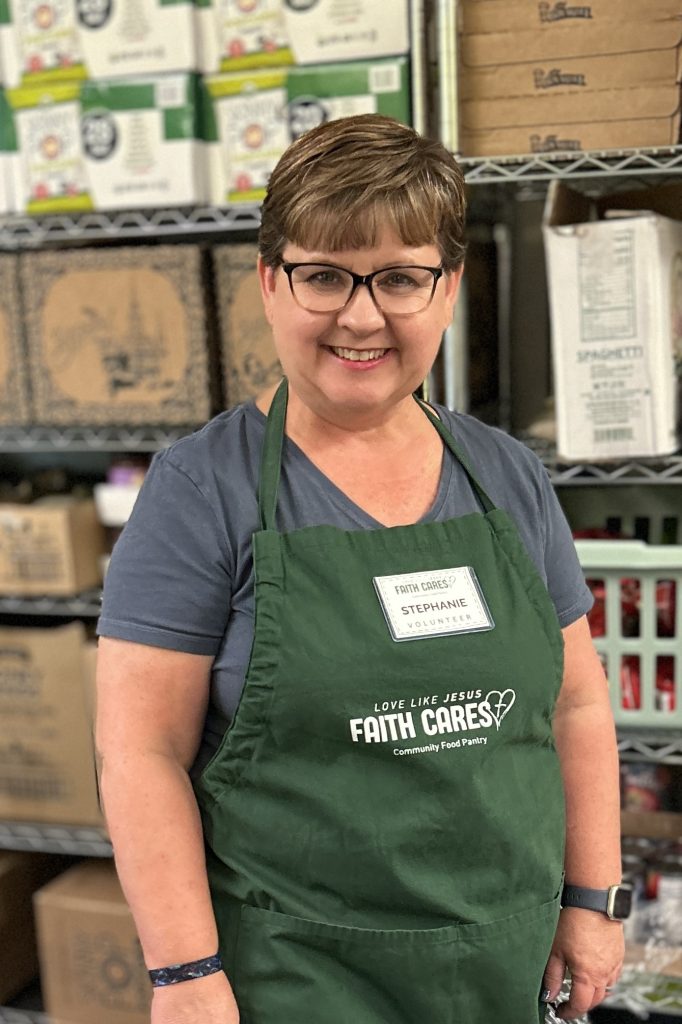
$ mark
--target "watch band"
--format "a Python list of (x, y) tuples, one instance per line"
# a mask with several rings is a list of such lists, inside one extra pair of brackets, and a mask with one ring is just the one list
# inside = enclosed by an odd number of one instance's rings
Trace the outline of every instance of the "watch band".
[(568, 884), (564, 884), (561, 902), (562, 907), (575, 907), (600, 912), (607, 914), (610, 889), (594, 889)]
[(611, 886), (607, 889), (594, 889), (568, 884), (564, 885), (561, 902), (562, 907), (573, 907), (603, 913), (610, 919), (616, 921), (625, 921), (630, 914), (632, 899), (632, 886), (628, 883), (620, 883)]

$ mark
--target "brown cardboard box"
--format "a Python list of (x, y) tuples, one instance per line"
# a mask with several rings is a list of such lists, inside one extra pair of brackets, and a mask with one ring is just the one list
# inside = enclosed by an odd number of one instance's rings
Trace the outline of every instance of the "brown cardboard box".
[(52, 1020), (67, 1021), (71, 1024), (149, 1024), (151, 989), (131, 913), (126, 903), (112, 863), (89, 861), (72, 868), (38, 892), (35, 898), (42, 986), (47, 1012)]
[(99, 826), (102, 820), (97, 797), (92, 736), (92, 723), (86, 698), (83, 659), (85, 631), (81, 622), (47, 629), (0, 629), (0, 783), (0, 819), (79, 825)]
[(104, 529), (98, 519), (93, 501), (62, 495), (46, 497), (28, 505), (0, 503), (0, 594), (15, 596), (70, 596), (100, 584), (102, 579), (100, 559), (105, 550)]
[(265, 388), (280, 379), (282, 373), (273, 342), (271, 330), (264, 313), (256, 268), (258, 250), (255, 244), (215, 246), (213, 250), (214, 269), (219, 310), (223, 371), (227, 405), (233, 405), (253, 397)]
[(45, 884), (64, 868), (67, 862), (65, 858), (35, 853), (24, 853), (0, 851), (0, 1005), (12, 998), (38, 975), (38, 963), (32, 899), (34, 892)]
[(31, 381), (36, 422), (48, 424), (196, 424), (211, 416), (206, 309), (203, 275), (203, 254), (198, 246), (156, 246), (136, 246), (62, 252), (44, 252), (22, 255), (20, 266), (26, 317)]
[(22, 425), (30, 422), (30, 410), (25, 362), (22, 339), (18, 295), (18, 258), (13, 255), (5, 254), (0, 256), (0, 424)]
[(668, 48), (612, 55), (585, 56), (554, 61), (538, 61), (479, 68), (468, 68), (460, 75), (458, 91), (461, 100), (537, 95), (570, 92), (584, 94), (584, 103), (589, 104), (588, 94), (595, 90), (627, 88), (635, 85), (648, 86), (663, 83), (670, 84), (679, 81), (682, 68), (682, 21), (677, 35), (672, 37)]
[[(667, 49), (673, 40), (680, 40), (680, 18), (669, 17), (639, 21), (625, 21), (616, 18), (604, 20), (588, 20), (573, 24), (562, 22), (553, 23), (547, 31), (530, 30), (510, 32), (499, 31), (459, 36), (459, 46), (462, 68), (468, 68), (552, 61), (572, 58)], [(502, 0), (490, 0), (503, 6)]]
[(682, 14), (679, 0), (622, 0), (588, 0), (582, 2), (568, 0), (523, 0), (512, 3), (501, 0), (458, 0), (458, 22), (460, 31), (467, 34), (526, 31), (531, 30), (548, 33), (559, 25), (578, 31), (586, 21), (596, 26), (607, 20), (615, 19), (634, 22), (648, 21)]
[(623, 120), (646, 120), (667, 122), (670, 141), (676, 141), (679, 133), (680, 89), (675, 82), (669, 84), (594, 91), (584, 94), (561, 92), (553, 95), (543, 94), (533, 96), (464, 101), (461, 105), (461, 122), (465, 132), (487, 131), (493, 128), (544, 126), (550, 124), (565, 126), (590, 121), (598, 122), (605, 127)]
[(528, 127), (495, 128), (477, 132), (465, 131), (461, 132), (459, 151), (463, 156), (495, 156), (543, 153), (564, 153), (667, 146), (675, 145), (679, 137), (679, 112), (672, 117), (668, 117), (605, 122), (589, 121), (565, 125), (551, 121), (545, 124)]

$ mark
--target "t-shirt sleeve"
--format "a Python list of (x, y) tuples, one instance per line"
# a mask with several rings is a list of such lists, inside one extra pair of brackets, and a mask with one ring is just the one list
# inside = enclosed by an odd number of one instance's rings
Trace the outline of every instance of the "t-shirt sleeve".
[(544, 558), (547, 587), (556, 609), (560, 625), (563, 629), (588, 612), (593, 605), (593, 596), (585, 581), (583, 571), (578, 558), (570, 528), (548, 476), (543, 467), (540, 477), (541, 501), (545, 528), (544, 547)]
[(97, 635), (122, 639), (194, 654), (216, 655), (224, 633), (231, 601), (233, 558), (225, 528), (203, 490), (184, 470), (174, 463), (170, 452), (162, 452), (154, 457), (129, 520), (115, 545), (105, 579), (102, 612), (97, 629)]

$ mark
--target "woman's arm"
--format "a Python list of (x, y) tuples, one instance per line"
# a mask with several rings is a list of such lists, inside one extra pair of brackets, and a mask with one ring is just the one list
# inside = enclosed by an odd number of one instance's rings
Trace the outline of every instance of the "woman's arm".
[[(565, 793), (567, 819), (565, 865), (566, 881), (579, 886), (604, 889), (621, 881), (619, 772), (615, 730), (608, 694), (608, 686), (601, 663), (592, 643), (587, 620), (584, 616), (564, 629), (564, 676), (554, 719), (554, 735), (560, 761)], [(575, 1018), (603, 1000), (606, 986), (614, 983), (621, 969), (624, 945), (622, 924), (607, 919), (606, 914), (580, 909), (568, 908), (561, 911), (560, 920), (545, 976), (545, 986), (552, 1001), (560, 990), (566, 966), (570, 970), (572, 981), (570, 1001), (562, 1006), (559, 1016), (563, 1019)]]
[[(113, 846), (119, 878), (133, 914), (148, 968), (156, 968), (212, 956), (218, 948), (217, 931), (209, 894), (200, 817), (188, 774), (198, 748), (208, 700), (211, 657), (178, 652), (114, 639), (100, 638), (98, 655), (96, 740), (103, 807)], [(154, 990), (152, 1024), (238, 1024), (238, 1010), (225, 975), (221, 973)]]

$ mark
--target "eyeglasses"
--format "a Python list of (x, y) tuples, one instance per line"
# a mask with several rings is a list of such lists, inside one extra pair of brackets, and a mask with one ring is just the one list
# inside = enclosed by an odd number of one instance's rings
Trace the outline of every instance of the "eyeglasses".
[(384, 314), (395, 316), (409, 315), (421, 312), (429, 306), (433, 298), (437, 283), (444, 271), (442, 267), (404, 266), (400, 265), (383, 268), (367, 275), (360, 275), (335, 265), (320, 263), (284, 262), (281, 266), (288, 278), (291, 291), (297, 304), (308, 311), (324, 313), (338, 312), (346, 306), (359, 286), (366, 285), (375, 304)]

